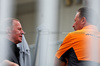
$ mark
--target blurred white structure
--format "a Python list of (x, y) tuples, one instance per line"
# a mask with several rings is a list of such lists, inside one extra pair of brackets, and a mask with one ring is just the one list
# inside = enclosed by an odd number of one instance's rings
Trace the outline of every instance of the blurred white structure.
[(39, 63), (38, 61), (39, 65), (37, 66), (53, 66), (54, 59), (55, 55), (55, 47), (57, 47), (53, 44), (57, 42), (57, 38), (58, 38), (57, 34), (58, 30), (58, 26), (59, 20), (58, 22), (59, 16), (58, 12), (59, 14), (59, 0), (38, 0), (38, 12), (39, 10), (38, 15), (38, 23), (39, 23), (43, 24), (39, 27), (38, 26), (38, 30), (40, 30), (39, 46)]
[[(100, 30), (100, 26), (99, 28), (100, 22), (99, 24), (100, 20), (99, 17), (100, 19), (100, 6), (99, 8), (100, 4), (100, 0), (87, 0), (87, 6), (93, 9), (94, 10), (94, 14), (96, 15), (92, 15), (96, 17), (94, 18), (93, 18), (90, 16), (89, 15), (90, 19), (95, 23), (92, 24), (97, 24), (98, 29)], [(93, 43), (91, 43), (91, 47), (89, 49), (91, 49), (90, 54), (92, 58), (92, 59), (99, 60), (100, 59), (99, 56), (99, 48), (100, 50), (99, 43), (98, 44), (99, 40), (94, 39), (94, 41), (90, 41)], [(88, 66), (99, 66), (96, 64), (88, 64)], [(97, 19), (97, 21), (94, 20)], [(88, 49), (86, 50), (88, 51)], [(88, 43), (88, 40), (87, 41)]]
[(8, 52), (4, 52), (7, 50), (7, 45), (10, 45), (5, 43), (7, 43), (5, 38), (7, 37), (6, 34), (6, 26), (8, 25), (6, 21), (5, 23), (5, 19), (8, 18), (12, 18), (10, 17), (14, 16), (14, 12), (16, 12), (14, 10), (15, 6), (14, 8), (15, 4), (15, 1), (13, 0), (0, 0), (0, 60), (1, 60), (6, 57), (6, 53)]

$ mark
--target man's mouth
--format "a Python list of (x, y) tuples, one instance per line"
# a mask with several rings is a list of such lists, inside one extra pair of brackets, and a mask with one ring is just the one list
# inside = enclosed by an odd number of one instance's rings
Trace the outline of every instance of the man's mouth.
[(21, 37), (22, 39), (22, 36), (18, 36)]

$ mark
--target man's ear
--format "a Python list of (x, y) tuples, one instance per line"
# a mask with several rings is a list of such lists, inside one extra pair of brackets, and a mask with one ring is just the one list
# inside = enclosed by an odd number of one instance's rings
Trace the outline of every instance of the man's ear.
[(82, 19), (82, 24), (83, 26), (86, 22), (86, 18), (84, 16)]

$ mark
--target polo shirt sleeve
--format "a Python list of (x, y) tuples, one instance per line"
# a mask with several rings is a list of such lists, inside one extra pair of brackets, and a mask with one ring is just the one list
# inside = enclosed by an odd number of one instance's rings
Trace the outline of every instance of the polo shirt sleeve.
[(65, 38), (59, 49), (56, 54), (56, 57), (62, 61), (66, 62), (65, 61), (65, 58), (64, 60), (65, 56), (64, 54), (72, 47), (72, 43), (71, 34), (69, 33)]

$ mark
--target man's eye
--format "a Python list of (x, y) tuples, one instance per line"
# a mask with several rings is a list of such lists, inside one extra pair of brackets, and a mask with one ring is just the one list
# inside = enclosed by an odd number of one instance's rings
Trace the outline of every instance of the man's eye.
[(74, 20), (75, 22), (77, 21), (75, 20)]
[(22, 29), (17, 29), (20, 30)]

